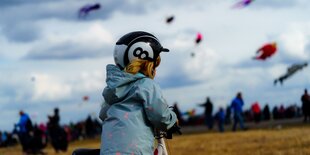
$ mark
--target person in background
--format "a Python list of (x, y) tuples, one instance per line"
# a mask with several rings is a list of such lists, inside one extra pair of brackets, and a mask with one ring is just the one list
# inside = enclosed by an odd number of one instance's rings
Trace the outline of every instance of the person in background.
[(255, 123), (259, 123), (261, 119), (261, 110), (260, 106), (258, 102), (254, 102), (256, 103), (253, 103), (252, 107), (251, 107), (253, 115), (254, 115), (254, 119)]
[(302, 109), (304, 117), (304, 122), (307, 122), (308, 117), (310, 120), (310, 97), (307, 91), (307, 88), (306, 90), (305, 88), (304, 93), (301, 97), (302, 105)]
[(68, 147), (67, 134), (64, 129), (60, 126), (59, 122), (60, 122), (59, 110), (60, 109), (56, 108), (54, 110), (54, 115), (52, 116), (48, 116), (49, 121), (47, 124), (47, 126), (52, 145), (56, 153), (60, 152), (61, 151), (66, 152)]
[(237, 124), (239, 123), (241, 129), (244, 130), (245, 130), (243, 119), (242, 110), (242, 106), (243, 108), (244, 103), (241, 92), (238, 92), (236, 96), (232, 101), (231, 106), (232, 109), (234, 114), (234, 121), (232, 129), (232, 131), (236, 131)]
[(176, 101), (173, 106), (173, 110), (175, 113), (177, 117), (179, 125), (181, 126), (184, 125), (185, 122), (182, 116), (182, 114), (178, 106), (178, 104)]
[(218, 126), (219, 132), (224, 132), (224, 128), (225, 118), (225, 113), (223, 108), (221, 106), (218, 112), (217, 111), (216, 117), (218, 122)]
[(265, 121), (269, 121), (271, 117), (270, 114), (271, 116), (270, 111), (268, 104), (269, 103), (267, 103), (264, 108), (263, 111), (263, 118)]
[(95, 134), (95, 132), (94, 123), (91, 117), (91, 115), (89, 115), (86, 120), (85, 123), (85, 127), (86, 137), (89, 138), (94, 138)]
[(213, 104), (210, 99), (211, 98), (207, 97), (206, 102), (204, 104), (200, 104), (200, 106), (202, 106), (206, 109), (204, 110), (205, 122), (206, 124), (210, 130), (213, 128), (213, 115), (212, 117), (213, 109)]
[(33, 129), (32, 121), (31, 120), (28, 114), (21, 110), (19, 113), (20, 117), (19, 121), (15, 126), (17, 129), (18, 137), (22, 146), (22, 148), (23, 154), (27, 154), (27, 152), (31, 151), (30, 145), (31, 139), (31, 133)]
[(226, 108), (225, 119), (225, 124), (231, 124), (231, 108), (229, 104)]

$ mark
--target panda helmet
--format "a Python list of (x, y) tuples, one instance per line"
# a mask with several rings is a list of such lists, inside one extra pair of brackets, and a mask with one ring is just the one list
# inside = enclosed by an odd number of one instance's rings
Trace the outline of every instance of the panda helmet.
[(141, 31), (135, 31), (127, 34), (121, 37), (116, 43), (113, 56), (114, 56), (114, 60), (116, 65), (122, 69), (123, 69), (131, 62), (135, 59), (149, 60), (150, 61), (155, 62), (156, 60), (159, 56), (161, 52), (169, 52), (169, 49), (165, 48), (163, 48), (158, 39), (153, 35), (147, 32)]

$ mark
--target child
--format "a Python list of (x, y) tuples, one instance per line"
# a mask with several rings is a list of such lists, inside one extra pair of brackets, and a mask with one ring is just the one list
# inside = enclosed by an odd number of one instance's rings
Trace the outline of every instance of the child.
[(169, 108), (162, 95), (161, 90), (157, 84), (153, 80), (156, 73), (156, 68), (160, 63), (160, 53), (170, 51), (162, 47), (157, 38), (153, 35), (146, 32), (139, 31), (126, 34), (117, 41), (114, 52), (114, 60), (116, 65), (109, 64), (106, 68), (107, 71), (106, 86), (103, 91), (103, 95), (105, 103), (100, 112), (100, 118), (103, 122), (102, 129), (100, 155), (114, 155), (127, 154), (142, 155), (153, 154), (154, 132), (155, 128), (163, 131), (167, 131), (176, 123), (177, 119), (176, 114)]
[(224, 110), (221, 106), (220, 108), (216, 115), (218, 122), (218, 126), (219, 132), (224, 132), (224, 128), (225, 116)]

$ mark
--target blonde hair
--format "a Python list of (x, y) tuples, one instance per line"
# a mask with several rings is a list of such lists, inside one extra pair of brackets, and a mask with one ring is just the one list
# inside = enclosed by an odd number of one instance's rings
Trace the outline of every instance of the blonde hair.
[(134, 60), (125, 67), (124, 71), (128, 73), (135, 74), (139, 72), (143, 73), (146, 76), (152, 79), (154, 79), (156, 73), (155, 70), (156, 67), (159, 66), (161, 60), (160, 57), (157, 57), (155, 64), (154, 63), (153, 61), (138, 59), (136, 59)]

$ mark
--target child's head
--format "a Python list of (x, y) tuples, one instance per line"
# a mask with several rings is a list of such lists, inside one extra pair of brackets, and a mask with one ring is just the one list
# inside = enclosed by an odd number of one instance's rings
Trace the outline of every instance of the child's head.
[(160, 64), (160, 52), (169, 52), (168, 49), (162, 47), (158, 39), (153, 35), (147, 32), (139, 31), (135, 31), (137, 32), (132, 32), (125, 35), (118, 40), (115, 47), (114, 54), (114, 60), (116, 65), (122, 69), (129, 73), (135, 74), (140, 72), (153, 79), (155, 75), (156, 71), (156, 67)]

